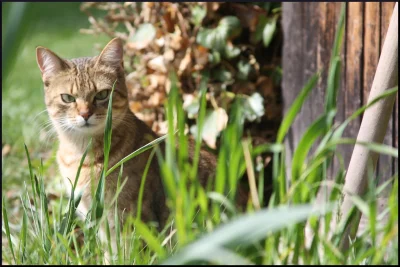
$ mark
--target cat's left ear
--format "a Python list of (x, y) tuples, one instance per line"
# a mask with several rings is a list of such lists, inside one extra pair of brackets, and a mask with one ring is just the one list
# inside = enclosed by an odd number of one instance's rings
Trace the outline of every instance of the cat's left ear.
[(107, 44), (99, 56), (97, 60), (96, 65), (101, 64), (117, 68), (122, 67), (123, 70), (123, 46), (122, 42), (120, 38), (114, 38)]
[(56, 74), (61, 71), (67, 68), (68, 68), (68, 66), (63, 59), (62, 59), (53, 52), (50, 50), (46, 48), (38, 46), (36, 50), (37, 63), (39, 67), (42, 74), (42, 78), (44, 79)]

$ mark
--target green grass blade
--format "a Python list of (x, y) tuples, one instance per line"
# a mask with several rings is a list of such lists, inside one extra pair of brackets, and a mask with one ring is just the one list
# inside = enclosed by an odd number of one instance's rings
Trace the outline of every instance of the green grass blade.
[(189, 177), (193, 180), (197, 176), (198, 168), (198, 164), (199, 160), (203, 129), (206, 112), (206, 108), (207, 104), (206, 99), (207, 88), (207, 84), (209, 77), (209, 75), (207, 71), (202, 78), (200, 85), (200, 104), (199, 111), (197, 119), (197, 133), (195, 141), (195, 150), (193, 159), (193, 163), (190, 176)]
[(8, 11), (9, 12), (5, 26), (5, 32), (4, 41), (2, 47), (2, 75), (5, 79), (10, 75), (8, 75), (14, 64), (18, 54), (18, 51), (24, 38), (26, 37), (29, 30), (32, 26), (32, 24), (28, 22), (32, 19), (29, 10), (31, 7), (31, 3), (27, 2), (15, 2), (10, 4)]
[(340, 51), (343, 43), (343, 39), (345, 30), (346, 8), (346, 3), (342, 3), (340, 16), (335, 35), (335, 39), (333, 45), (328, 74), (326, 94), (325, 109), (326, 113), (336, 108), (336, 103), (338, 88), (339, 88), (341, 67), (340, 55)]
[(207, 197), (223, 206), (228, 210), (234, 215), (238, 214), (237, 213), (235, 206), (232, 202), (223, 195), (219, 193), (215, 192), (209, 192), (205, 195), (207, 195)]
[(277, 138), (277, 143), (282, 143), (289, 129), (300, 110), (304, 102), (311, 91), (314, 88), (318, 81), (320, 75), (317, 73), (312, 76), (307, 83), (303, 88), (300, 93), (291, 106), (285, 116), (278, 131)]
[(220, 247), (233, 248), (239, 245), (243, 246), (257, 241), (266, 237), (267, 233), (273, 233), (289, 226), (305, 220), (310, 216), (316, 214), (323, 214), (331, 210), (331, 205), (316, 208), (309, 205), (300, 205), (294, 207), (282, 206), (271, 210), (266, 209), (250, 214), (244, 215), (220, 227), (211, 233), (192, 243), (170, 258), (163, 262), (164, 265), (175, 264), (184, 264), (190, 261), (208, 258)]
[(327, 149), (332, 149), (330, 148), (335, 147), (340, 144), (355, 144), (363, 146), (374, 152), (385, 155), (388, 155), (392, 157), (398, 158), (398, 151), (397, 149), (387, 145), (373, 142), (368, 142), (358, 141), (357, 143), (356, 139), (348, 138), (343, 138), (333, 141), (331, 141), (328, 143), (323, 151)]
[(166, 253), (160, 242), (158, 240), (151, 232), (147, 225), (140, 221), (136, 220), (135, 219), (134, 224), (137, 232), (146, 242), (149, 248), (153, 250), (155, 252), (162, 258), (164, 257)]
[(106, 125), (104, 135), (104, 169), (107, 170), (109, 157), (109, 154), (111, 146), (112, 128), (112, 105), (113, 95), (115, 87), (117, 80), (113, 83), (112, 89), (108, 103), (107, 113), (106, 120)]
[(138, 149), (128, 155), (121, 160), (107, 171), (106, 176), (107, 176), (114, 171), (120, 166), (129, 160), (142, 153), (145, 151), (154, 147), (163, 141), (168, 137), (168, 135), (164, 135), (152, 141)]
[(398, 86), (392, 88), (391, 89), (385, 90), (385, 92), (381, 94), (372, 100), (367, 104), (358, 109), (340, 125), (335, 131), (332, 137), (333, 139), (340, 138), (342, 135), (345, 129), (349, 123), (360, 115), (367, 109), (374, 105), (375, 104), (380, 100), (393, 94), (397, 93), (398, 89)]
[(7, 213), (5, 197), (5, 195), (3, 195), (2, 200), (2, 206), (3, 220), (5, 228), (5, 230), (9, 245), (11, 253), (13, 257), (15, 265), (17, 262), (14, 251), (13, 244), (11, 239), (11, 235), (9, 226), (9, 222)]
[(25, 210), (24, 209), (22, 216), (22, 224), (21, 228), (20, 237), (19, 257), (21, 259), (21, 263), (24, 263), (26, 256), (26, 249), (27, 231), (27, 215)]
[(329, 114), (323, 115), (312, 124), (306, 131), (302, 137), (293, 155), (292, 166), (292, 181), (295, 182), (301, 175), (301, 170), (306, 159), (308, 153), (315, 140), (322, 134), (326, 131), (326, 129), (330, 126), (332, 121), (335, 114), (334, 112), (330, 112)]
[(155, 150), (153, 149), (149, 157), (147, 164), (146, 163), (145, 169), (143, 173), (139, 190), (137, 205), (137, 211), (136, 216), (137, 220), (141, 220), (141, 214), (143, 197), (144, 189), (147, 176), (153, 157), (155, 153)]
[(332, 110), (336, 109), (336, 100), (337, 96), (338, 88), (340, 84), (340, 80), (341, 62), (339, 57), (335, 57), (337, 58), (334, 58), (329, 70), (328, 78), (328, 82), (326, 94), (326, 99), (325, 112), (328, 112)]

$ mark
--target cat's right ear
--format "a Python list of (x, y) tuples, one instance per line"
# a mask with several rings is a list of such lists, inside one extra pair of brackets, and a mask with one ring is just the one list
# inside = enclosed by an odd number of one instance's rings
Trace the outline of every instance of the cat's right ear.
[(48, 78), (54, 75), (60, 71), (66, 68), (67, 66), (63, 59), (62, 59), (49, 49), (40, 46), (36, 48), (36, 56), (38, 65), (42, 75), (42, 79)]

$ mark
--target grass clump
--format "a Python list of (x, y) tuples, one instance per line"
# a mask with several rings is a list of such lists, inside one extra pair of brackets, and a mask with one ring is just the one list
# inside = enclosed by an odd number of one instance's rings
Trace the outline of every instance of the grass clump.
[[(153, 225), (144, 223), (141, 219), (140, 205), (148, 167), (144, 173), (139, 195), (138, 215), (129, 217), (123, 228), (116, 231), (117, 249), (113, 264), (186, 264), (193, 263), (244, 264), (398, 264), (398, 174), (389, 182), (377, 187), (372, 172), (366, 196), (354, 197), (355, 206), (344, 221), (336, 211), (340, 202), (345, 174), (343, 163), (333, 180), (329, 181), (327, 171), (334, 157), (341, 159), (335, 148), (339, 144), (355, 144), (355, 140), (341, 137), (348, 123), (381, 99), (397, 92), (397, 86), (360, 109), (338, 126), (333, 125), (337, 87), (339, 83), (340, 61), (337, 57), (340, 45), (344, 20), (340, 21), (329, 72), (327, 95), (325, 112), (306, 130), (291, 160), (285, 161), (284, 138), (307, 97), (318, 82), (319, 74), (313, 75), (303, 89), (289, 110), (281, 124), (276, 142), (253, 147), (243, 136), (244, 112), (242, 100), (237, 98), (230, 111), (228, 125), (222, 132), (215, 177), (206, 187), (202, 187), (196, 178), (201, 142), (201, 136), (206, 111), (207, 73), (202, 78), (194, 162), (188, 160), (188, 140), (184, 130), (186, 116), (175, 75), (170, 75), (171, 87), (165, 108), (169, 125), (166, 135), (132, 153), (114, 166), (107, 165), (111, 136), (111, 107), (108, 111), (104, 145), (105, 163), (90, 211), (84, 220), (75, 217), (75, 211), (80, 202), (81, 193), (75, 191), (75, 184), (70, 198), (51, 201), (45, 189), (46, 162), (31, 162), (31, 156), (25, 145), (30, 181), (30, 189), (25, 182), (21, 195), (22, 219), (15, 224), (10, 219), (6, 199), (3, 194), (3, 237), (7, 239), (8, 246), (3, 247), (3, 262), (15, 264), (102, 264), (105, 251), (112, 253), (110, 232), (107, 231), (108, 242), (99, 242), (98, 227), (110, 228), (105, 216), (113, 203), (104, 203), (104, 181), (109, 173), (118, 169), (122, 173), (123, 163), (148, 149), (152, 149), (151, 158), (156, 157), (159, 162), (168, 205), (171, 214), (166, 227), (160, 233)], [(267, 204), (269, 208), (261, 207), (258, 203), (267, 203), (263, 198), (263, 168), (256, 165), (256, 157), (265, 152), (273, 153), (273, 193)], [(360, 211), (369, 219), (366, 227), (351, 243), (348, 252), (338, 250), (346, 226)], [(252, 189), (244, 212), (237, 209), (235, 203), (238, 193), (238, 181), (246, 172), (249, 177)], [(382, 144), (359, 143), (376, 152), (398, 158), (398, 151)], [(377, 208), (377, 196), (392, 183), (387, 205), (381, 214)], [(330, 185), (322, 201), (316, 201), (318, 192)], [(165, 141), (165, 155), (161, 154), (156, 145)], [(120, 174), (117, 193), (123, 188), (124, 182)], [(311, 146), (316, 146), (316, 151), (310, 152)]]

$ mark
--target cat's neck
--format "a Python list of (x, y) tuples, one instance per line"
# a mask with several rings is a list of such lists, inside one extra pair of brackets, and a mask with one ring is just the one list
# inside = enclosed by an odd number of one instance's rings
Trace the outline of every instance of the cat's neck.
[(77, 133), (72, 134), (70, 133), (66, 133), (62, 131), (58, 131), (58, 137), (61, 149), (66, 150), (74, 151), (75, 153), (80, 155), (84, 153), (90, 141), (91, 138), (92, 140), (92, 147), (96, 149), (96, 150), (103, 146), (104, 142), (104, 134), (94, 135), (96, 136), (91, 136), (81, 135)]

